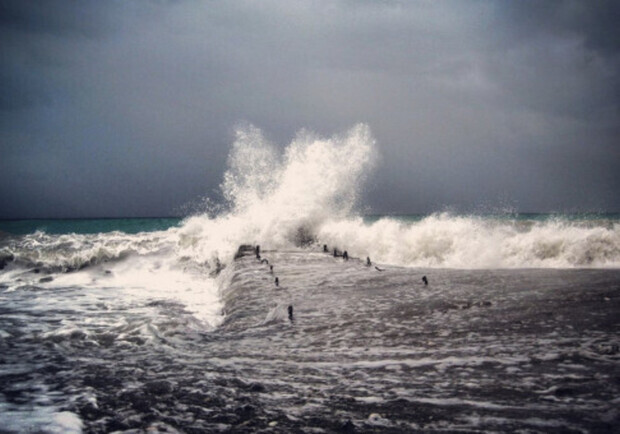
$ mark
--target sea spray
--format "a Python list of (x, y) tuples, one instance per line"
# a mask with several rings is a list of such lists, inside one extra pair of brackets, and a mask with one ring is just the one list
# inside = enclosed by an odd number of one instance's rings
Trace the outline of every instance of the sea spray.
[(42, 271), (74, 271), (90, 266), (115, 261), (134, 254), (139, 255), (144, 255), (159, 251), (169, 246), (171, 232), (161, 231), (132, 234), (113, 232), (90, 234), (79, 234), (73, 233), (57, 235), (37, 231), (31, 234), (5, 240), (0, 250), (2, 255), (10, 256), (14, 262), (24, 267), (36, 267)]
[[(0, 376), (5, 387), (0, 394), (0, 423), (10, 431), (168, 431), (261, 431), (277, 425), (282, 432), (373, 430), (383, 423), (399, 431), (550, 431), (610, 432), (618, 425), (616, 372), (618, 353), (619, 270), (456, 270), (448, 268), (619, 267), (618, 215), (579, 218), (567, 216), (465, 216), (443, 213), (422, 217), (379, 217), (371, 221), (355, 214), (363, 179), (373, 162), (373, 141), (367, 127), (359, 126), (344, 134), (324, 140), (302, 132), (282, 154), (255, 130), (249, 130), (234, 144), (223, 189), (230, 203), (226, 212), (192, 217), (167, 230), (53, 235), (42, 232), (21, 236), (0, 236)], [(351, 258), (347, 263), (322, 252), (322, 244), (348, 250)], [(232, 262), (239, 245), (248, 243), (247, 254)], [(254, 244), (259, 244), (269, 266), (256, 259)], [(363, 264), (367, 255), (384, 273)], [(309, 241), (320, 244), (301, 249), (297, 246)], [(430, 271), (407, 267), (437, 267)], [(420, 278), (428, 274), (428, 287)]]
[(233, 145), (228, 160), (229, 166), (221, 186), (224, 197), (228, 200), (228, 211), (214, 218), (203, 215), (189, 218), (180, 230), (185, 247), (193, 248), (195, 254), (209, 260), (215, 251), (229, 259), (239, 245), (245, 243), (267, 244), (271, 247), (284, 247), (297, 245), (314, 238), (317, 230), (327, 221), (338, 220), (350, 215), (356, 207), (363, 179), (372, 166), (375, 142), (367, 125), (359, 124), (344, 134), (325, 139), (319, 138), (307, 131), (301, 131), (281, 155), (277, 152), (275, 146), (267, 141), (258, 129), (250, 127), (237, 131), (237, 139)]
[(0, 246), (0, 255), (4, 269), (0, 277), (0, 285), (11, 291), (23, 288), (43, 287), (47, 289), (82, 288), (95, 292), (101, 288), (117, 288), (122, 297), (138, 305), (164, 299), (179, 303), (207, 326), (216, 326), (222, 319), (219, 289), (227, 285), (226, 273), (219, 275), (232, 260), (240, 244), (263, 244), (273, 248), (289, 248), (315, 240), (318, 229), (327, 222), (351, 215), (356, 205), (363, 179), (372, 166), (374, 142), (368, 126), (361, 124), (344, 133), (328, 138), (320, 138), (307, 131), (301, 131), (282, 153), (266, 140), (260, 130), (251, 126), (238, 130), (228, 161), (229, 166), (221, 186), (223, 195), (228, 201), (226, 210), (215, 215), (206, 213), (188, 218), (179, 225), (166, 230), (130, 233), (114, 231), (89, 234), (50, 234), (40, 231), (22, 236), (4, 238)]
[(228, 202), (227, 211), (213, 218), (203, 215), (188, 219), (180, 230), (181, 234), (190, 234), (198, 244), (191, 243), (195, 255), (210, 263), (218, 256), (228, 263), (239, 244), (248, 243), (267, 245), (271, 248), (286, 248), (317, 243), (348, 250), (351, 255), (363, 258), (369, 256), (376, 262), (401, 266), (453, 268), (533, 268), (620, 267), (620, 231), (617, 218), (577, 219), (559, 216), (553, 218), (523, 217), (513, 213), (496, 216), (460, 215), (446, 212), (433, 214), (415, 221), (386, 217), (368, 224), (357, 212), (365, 178), (370, 173), (376, 158), (375, 141), (367, 125), (359, 124), (345, 133), (327, 139), (302, 130), (282, 152), (267, 140), (258, 128), (251, 126), (238, 129), (228, 160), (228, 167), (221, 185), (222, 193)]

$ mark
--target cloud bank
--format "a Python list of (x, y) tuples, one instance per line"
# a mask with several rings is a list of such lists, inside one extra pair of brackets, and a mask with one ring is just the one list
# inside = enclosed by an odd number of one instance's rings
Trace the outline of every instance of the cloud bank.
[(382, 156), (365, 190), (363, 202), (374, 212), (429, 212), (449, 208), (467, 211), (508, 206), (524, 211), (620, 211), (619, 133), (620, 69), (620, 6), (614, 1), (427, 2), (382, 1), (254, 2), (150, 1), (120, 2), (64, 1), (4, 1), (0, 7), (1, 88), (0, 93), (0, 218), (176, 215), (184, 206), (208, 195), (216, 199), (236, 125), (245, 121), (260, 127), (272, 142), (285, 146), (302, 127), (327, 136), (362, 122), (369, 124)]

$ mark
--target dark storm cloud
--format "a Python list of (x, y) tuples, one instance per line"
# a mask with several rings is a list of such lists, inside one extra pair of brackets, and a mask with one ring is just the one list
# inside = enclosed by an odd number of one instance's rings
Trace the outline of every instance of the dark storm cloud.
[(617, 23), (620, 18), (620, 4), (614, 0), (602, 0), (591, 2), (587, 2), (576, 0), (551, 0), (542, 2), (533, 0), (506, 2), (502, 12), (507, 22), (511, 24), (518, 37), (524, 38), (530, 35), (545, 34), (550, 35), (554, 34), (564, 37), (576, 36), (582, 39), (588, 49), (611, 54), (616, 53), (620, 50), (620, 30)]
[(52, 2), (44, 0), (4, 0), (0, 5), (0, 24), (3, 28), (7, 28), (23, 34), (36, 33), (52, 35), (76, 36), (94, 36), (100, 34), (108, 25), (105, 20), (105, 16), (110, 7), (115, 5), (111, 2), (103, 2), (95, 0), (56, 0)]
[(103, 6), (105, 2), (60, 0), (52, 2), (41, 0), (22, 1), (18, 0), (5, 0), (0, 3), (0, 50), (3, 60), (3, 66), (1, 70), (2, 90), (0, 94), (0, 110), (22, 109), (33, 105), (50, 103), (50, 89), (54, 84), (49, 75), (51, 70), (66, 63), (67, 54), (64, 47), (59, 47), (58, 40), (68, 41), (72, 38), (92, 38), (100, 36), (110, 27), (106, 17), (109, 8)]
[(504, 28), (504, 43), (509, 55), (504, 62), (496, 62), (496, 71), (501, 76), (501, 69), (518, 68), (510, 75), (512, 91), (522, 95), (521, 102), (533, 104), (543, 103), (551, 109), (567, 111), (584, 116), (591, 114), (598, 115), (600, 110), (617, 109), (620, 98), (620, 31), (617, 25), (620, 15), (620, 3), (612, 1), (586, 2), (560, 0), (544, 2), (527, 1), (519, 2), (508, 2), (501, 11), (498, 24)]
[(473, 210), (478, 206), (511, 204), (525, 210), (619, 209), (618, 148), (619, 55), (616, 3), (567, 1), (473, 2), (327, 1), (323, 2), (65, 1), (5, 1), (0, 3), (1, 88), (0, 93), (0, 217), (19, 216), (117, 215), (167, 215), (206, 194), (213, 196), (221, 179), (233, 127), (241, 121), (252, 122), (282, 146), (302, 127), (328, 135), (367, 121), (377, 139), (381, 158), (364, 197), (376, 212), (426, 212), (448, 207)]

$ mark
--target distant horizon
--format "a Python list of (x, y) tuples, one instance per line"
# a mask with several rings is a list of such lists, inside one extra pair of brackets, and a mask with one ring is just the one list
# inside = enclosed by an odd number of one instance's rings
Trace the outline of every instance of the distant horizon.
[[(564, 215), (568, 216), (575, 215), (609, 215), (620, 214), (620, 211), (598, 211), (594, 210), (578, 211), (503, 211), (473, 212), (451, 210), (447, 209), (428, 212), (392, 212), (380, 213), (376, 212), (368, 213), (353, 214), (350, 216), (371, 217), (380, 217), (384, 216), (388, 217), (411, 216), (427, 216), (439, 214), (448, 214), (456, 216), (477, 216), (526, 215)], [(127, 220), (131, 219), (135, 220), (146, 219), (184, 219), (203, 215), (207, 213), (192, 213), (194, 214), (182, 215), (158, 216), (95, 216), (71, 217), (0, 217), (0, 221), (25, 221), (29, 220), (33, 221), (56, 220)]]

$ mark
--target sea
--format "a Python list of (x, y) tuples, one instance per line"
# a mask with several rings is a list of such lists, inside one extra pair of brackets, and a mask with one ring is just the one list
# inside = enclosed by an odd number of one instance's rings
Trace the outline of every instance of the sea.
[(221, 187), (228, 206), (194, 213), (183, 218), (32, 220), (0, 221), (0, 433), (149, 433), (260, 432), (265, 433), (418, 432), (612, 433), (620, 430), (620, 214), (522, 214), (509, 210), (479, 213), (440, 212), (422, 215), (369, 215), (358, 205), (375, 144), (366, 126), (360, 125), (345, 134), (324, 139), (301, 133), (283, 152), (267, 142), (257, 129), (239, 131)]

